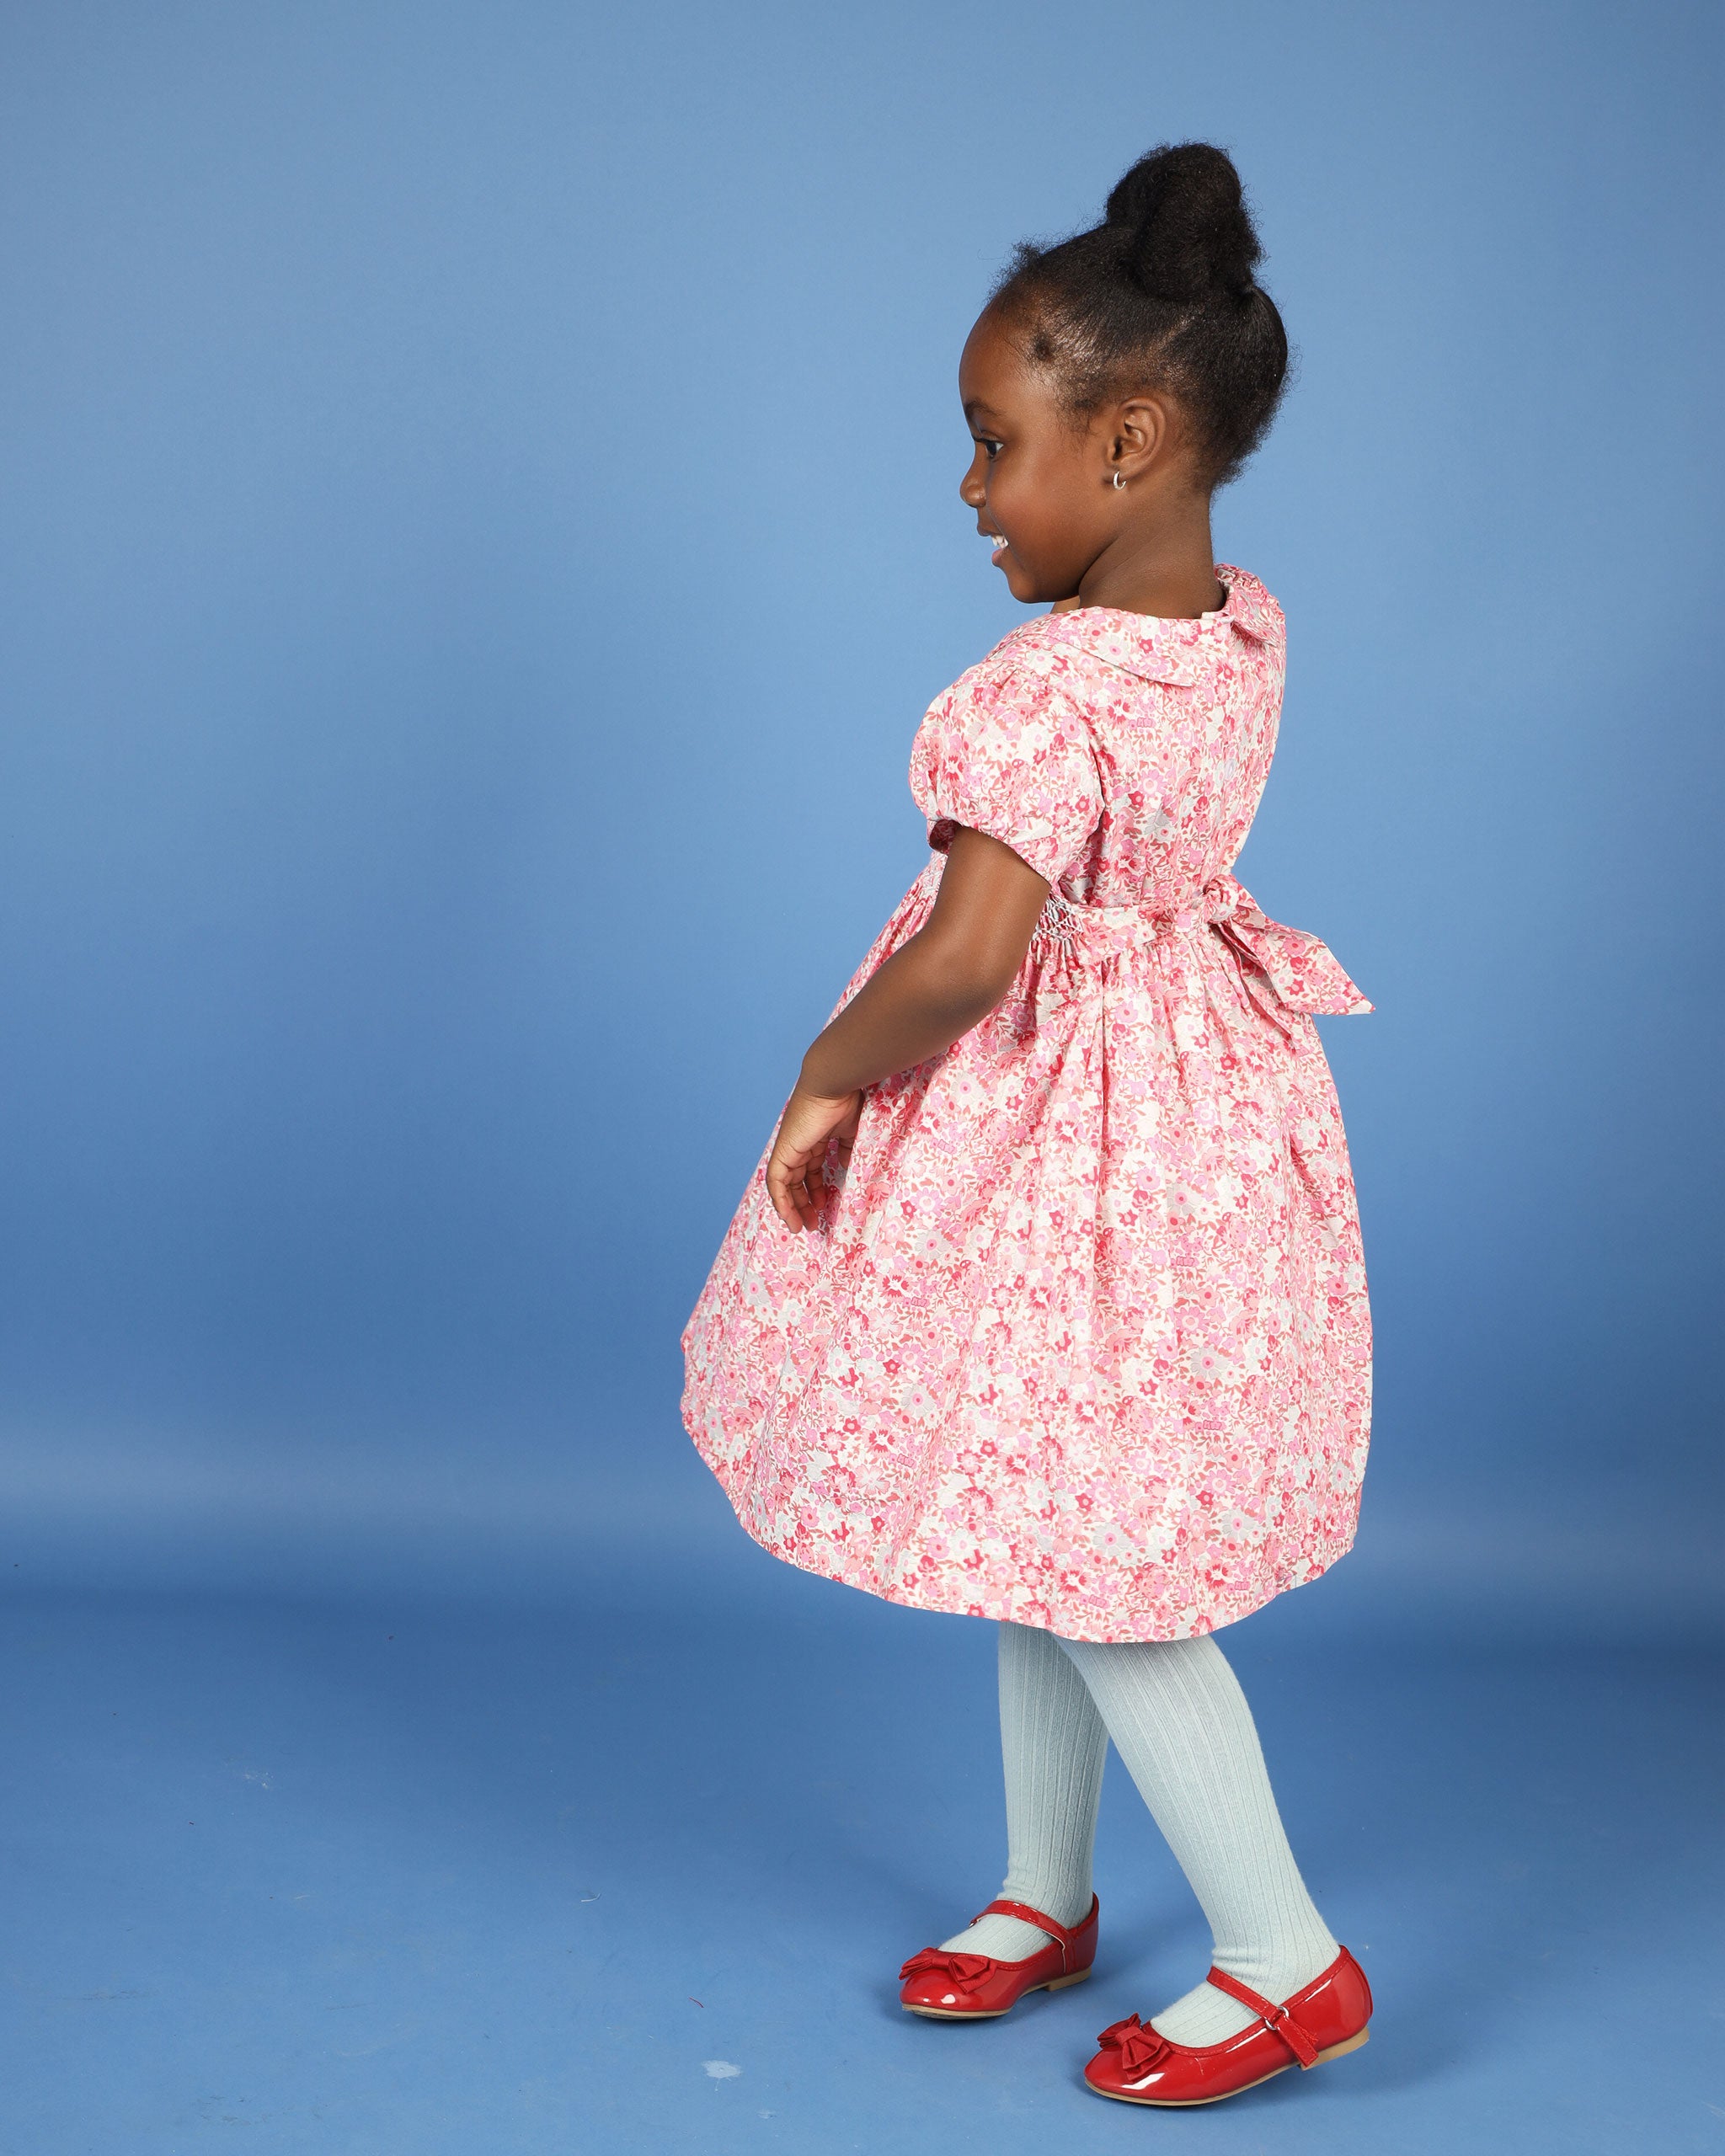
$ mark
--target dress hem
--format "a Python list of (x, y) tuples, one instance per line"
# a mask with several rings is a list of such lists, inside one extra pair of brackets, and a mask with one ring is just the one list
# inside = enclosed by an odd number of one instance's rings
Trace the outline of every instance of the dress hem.
[(1317, 1580), (1354, 1547), (1355, 1534), (1330, 1546), (1322, 1557), (1306, 1555), (1298, 1576), (1284, 1576), (1263, 1595), (1247, 1600), (1211, 1621), (1198, 1620), (1183, 1630), (1124, 1633), (1114, 1629), (1063, 1629), (1027, 1613), (973, 1599), (906, 1585), (862, 1581), (815, 1561), (815, 1553), (798, 1553), (774, 1545), (746, 1518), (726, 1477), (714, 1464), (692, 1419), (684, 1413), (684, 1428), (726, 1497), (740, 1528), (766, 1554), (811, 1576), (827, 1579), (895, 1605), (936, 1614), (969, 1616), (999, 1622), (1010, 1621), (1050, 1632), (1055, 1637), (1099, 1645), (1162, 1643), (1207, 1636), (1240, 1622), (1284, 1594)]

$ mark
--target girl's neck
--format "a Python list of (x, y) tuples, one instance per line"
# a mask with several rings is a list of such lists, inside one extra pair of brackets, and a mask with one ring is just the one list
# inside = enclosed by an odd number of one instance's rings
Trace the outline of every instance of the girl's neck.
[(1185, 495), (1150, 503), (1110, 542), (1080, 581), (1077, 605), (1112, 608), (1160, 617), (1193, 618), (1220, 607), (1226, 596), (1215, 577), (1208, 495)]

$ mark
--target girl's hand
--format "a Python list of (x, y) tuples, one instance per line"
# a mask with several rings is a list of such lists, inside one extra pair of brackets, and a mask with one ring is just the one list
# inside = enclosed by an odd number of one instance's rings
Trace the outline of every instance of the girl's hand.
[(841, 1162), (848, 1161), (858, 1123), (862, 1095), (858, 1090), (833, 1098), (809, 1093), (799, 1084), (788, 1102), (765, 1173), (768, 1194), (779, 1217), (795, 1231), (817, 1226), (827, 1193), (823, 1165), (829, 1139), (837, 1136)]
[(766, 1169), (768, 1195), (778, 1215), (793, 1232), (817, 1226), (828, 1195), (822, 1169), (827, 1142), (836, 1136), (841, 1161), (849, 1161), (864, 1088), (943, 1053), (1000, 1003), (1022, 967), (1050, 885), (1006, 843), (989, 835), (963, 828), (954, 831), (928, 920), (857, 990), (807, 1052)]

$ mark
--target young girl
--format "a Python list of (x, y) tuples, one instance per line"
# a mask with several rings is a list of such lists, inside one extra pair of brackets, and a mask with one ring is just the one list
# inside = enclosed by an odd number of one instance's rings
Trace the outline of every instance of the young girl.
[(1135, 2014), (1106, 2029), (1085, 2076), (1097, 2094), (1156, 2106), (1208, 2102), (1363, 2045), (1372, 2003), (1365, 1977), (1307, 1895), (1284, 1834), (1247, 1705), (1212, 1633), (1322, 1572), (1352, 1544), (1368, 1437), (1370, 1330), (1355, 1203), (1339, 1110), (1311, 1015), (1370, 1009), (1322, 942), (1267, 918), (1231, 873), (1266, 783), (1284, 675), (1282, 613), (1252, 575), (1213, 562), (1209, 503), (1263, 436), (1283, 387), (1288, 347), (1277, 307), (1252, 277), (1261, 251), (1227, 156), (1190, 144), (1156, 151), (1125, 174), (1097, 227), (1051, 248), (1023, 247), (964, 348), (959, 390), (976, 450), (960, 489), (1016, 599), (1055, 609), (1018, 627), (935, 702), (914, 741), (910, 780), (934, 851), (813, 1046), (686, 1331), (687, 1428), (754, 1538), (786, 1561), (900, 1603), (997, 1620), (1009, 1852), (1002, 1894), (966, 1929), (905, 1962), (903, 2005), (927, 2016), (974, 2020), (1089, 1975), (1097, 1938), (1091, 1858), (1104, 1750), (1112, 1738), (1197, 1895), (1215, 1935), (1208, 1977), (1145, 2024)]

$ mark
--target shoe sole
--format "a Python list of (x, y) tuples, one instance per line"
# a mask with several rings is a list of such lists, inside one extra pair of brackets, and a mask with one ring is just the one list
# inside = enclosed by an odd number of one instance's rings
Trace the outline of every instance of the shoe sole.
[[(1113, 2100), (1153, 2108), (1199, 2108), (1219, 2102), (1261, 2085), (1290, 2069), (1296, 2063), (1290, 2061), (1289, 2067), (1280, 2067), (1252, 2082), (1211, 2096), (1183, 2100), (1159, 2099), (1103, 2089), (1087, 2080), (1086, 2084), (1092, 2093)], [(1322, 2063), (1343, 2056), (1363, 2047), (1368, 2041), (1369, 2029), (1362, 2029), (1358, 2034), (1339, 2044), (1319, 2052), (1314, 2064)]]
[(1087, 1968), (1026, 1988), (1010, 2007), (981, 2011), (944, 2009), (913, 2005), (900, 2002), (904, 2010), (925, 2018), (963, 2020), (1001, 2018), (1024, 1998), (1039, 1990), (1054, 1992), (1087, 1980), (1092, 1972)]

